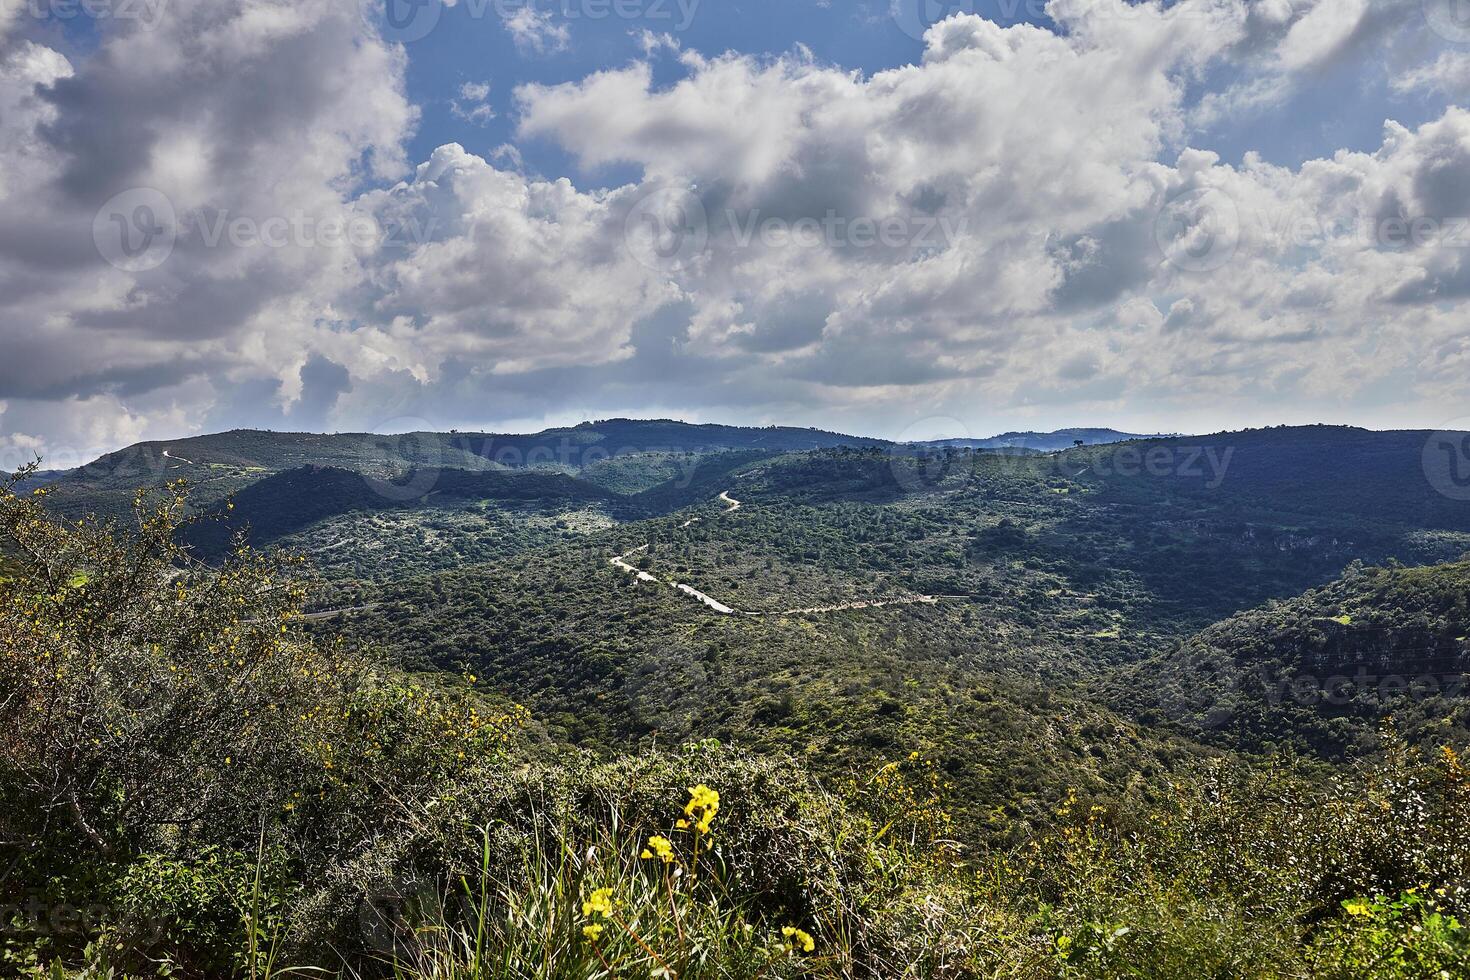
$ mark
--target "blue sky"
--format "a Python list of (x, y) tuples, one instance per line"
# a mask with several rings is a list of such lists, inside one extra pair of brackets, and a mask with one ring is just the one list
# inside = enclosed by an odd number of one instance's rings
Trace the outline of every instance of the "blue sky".
[[(681, 0), (628, 0), (641, 16), (621, 18), (608, 12), (612, 0), (533, 0), (529, 5), (567, 28), (569, 39), (562, 49), (535, 51), (517, 45), (499, 15), (526, 5), (516, 0), (462, 0), (437, 14), (433, 31), (405, 46), (409, 54), (408, 93), (424, 114), (410, 145), (413, 157), (424, 158), (437, 146), (453, 141), (482, 156), (507, 143), (517, 143), (528, 165), (544, 175), (576, 174), (602, 184), (636, 178), (636, 173), (620, 166), (582, 174), (558, 147), (541, 140), (517, 141), (514, 89), (522, 83), (558, 84), (645, 57), (641, 32), (670, 33), (685, 47), (712, 56), (728, 51), (773, 57), (805, 46), (822, 63), (871, 74), (921, 60), (925, 44), (904, 30), (915, 23), (932, 23), (948, 11), (972, 11), (1000, 24), (1030, 23), (1056, 28), (1032, 0), (967, 0), (963, 3), (909, 0), (897, 14), (889, 0), (819, 3), (814, 0)], [(1389, 117), (1414, 127), (1440, 113), (1442, 106), (1415, 93), (1392, 93), (1384, 67), (1345, 59), (1285, 102), (1190, 134), (1189, 144), (1217, 151), (1226, 162), (1238, 163), (1247, 151), (1258, 152), (1270, 162), (1293, 166), (1341, 148), (1370, 149), (1380, 143), (1383, 123)], [(462, 83), (490, 83), (494, 119), (480, 125), (456, 118), (451, 107)], [(655, 81), (666, 85), (686, 73), (673, 57), (655, 57)], [(1223, 69), (1215, 80), (1232, 75), (1234, 69)]]
[[(423, 110), (423, 123), (412, 144), (420, 159), (445, 142), (459, 142), (478, 154), (515, 140), (514, 87), (525, 82), (552, 84), (578, 80), (596, 71), (621, 66), (645, 55), (640, 37), (644, 30), (672, 34), (685, 46), (712, 55), (729, 50), (758, 55), (781, 54), (804, 44), (821, 60), (868, 73), (918, 60), (922, 53), (922, 41), (907, 36), (890, 17), (886, 0), (866, 0), (822, 6), (811, 0), (682, 0), (638, 2), (643, 16), (627, 19), (597, 14), (568, 17), (562, 11), (603, 10), (576, 0), (542, 0), (534, 6), (567, 27), (571, 37), (565, 49), (539, 51), (519, 49), (497, 13), (521, 4), (481, 5), (465, 0), (443, 12), (432, 33), (406, 46), (410, 56), (409, 94)], [(463, 82), (487, 82), (493, 87), (490, 100), (497, 117), (484, 126), (470, 125), (452, 115), (451, 103)], [(529, 141), (521, 147), (526, 160), (543, 174), (556, 175), (573, 170), (564, 153), (542, 141)], [(659, 58), (657, 79), (666, 82), (683, 73), (671, 58)], [(589, 175), (601, 180), (617, 179), (621, 173)]]

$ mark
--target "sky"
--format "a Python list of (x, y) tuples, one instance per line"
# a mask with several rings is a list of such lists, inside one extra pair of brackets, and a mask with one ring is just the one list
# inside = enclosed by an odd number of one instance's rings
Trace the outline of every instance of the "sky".
[(1177, 433), (1317, 422), (1439, 429), (1470, 427), (1470, 32), (1470, 7), (1448, 0), (466, 0), (0, 0), (0, 470), (41, 454), (49, 466), (73, 466), (128, 443), (243, 427), (320, 431), (523, 430), (617, 416), (813, 426), (893, 438), (936, 438), (1082, 425)]

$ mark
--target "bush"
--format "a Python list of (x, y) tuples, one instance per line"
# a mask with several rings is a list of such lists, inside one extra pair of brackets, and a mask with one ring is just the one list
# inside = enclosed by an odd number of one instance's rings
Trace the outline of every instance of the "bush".
[[(124, 897), (138, 897), (142, 862), (179, 873), (225, 854), (268, 853), (293, 876), (312, 877), (358, 853), (413, 807), (501, 758), (524, 713), (447, 684), (421, 685), (340, 644), (318, 645), (300, 629), (306, 589), (296, 559), (237, 548), (218, 569), (196, 563), (175, 541), (187, 505), (183, 486), (175, 485), (160, 500), (139, 496), (133, 533), (90, 520), (63, 525), (41, 510), (44, 488), (26, 497), (0, 491), (0, 532), (12, 556), (0, 594), (0, 840), (18, 872), (4, 879), (8, 891), (24, 881), (24, 898), (85, 907), (109, 881), (121, 882)], [(178, 924), (165, 940), (184, 962), (207, 960), (218, 937), (217, 902), (197, 922)]]

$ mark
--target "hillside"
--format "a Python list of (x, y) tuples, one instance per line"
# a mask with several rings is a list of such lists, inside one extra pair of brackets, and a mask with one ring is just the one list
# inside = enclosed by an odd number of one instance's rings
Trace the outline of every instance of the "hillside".
[[(1345, 901), (1388, 919), (1408, 888), (1460, 880), (1469, 781), (1452, 751), (1431, 766), (1413, 752), (1464, 743), (1470, 713), (1452, 679), (1469, 668), (1470, 506), (1439, 495), (1418, 465), (1424, 435), (1310, 427), (1081, 447), (1052, 453), (890, 445), (635, 452), (567, 465), (448, 467), (314, 465), (270, 469), (240, 455), (227, 505), (216, 482), (197, 498), (181, 552), (171, 534), (188, 510), (173, 493), (143, 496), (134, 542), (94, 522), (50, 524), (51, 495), (0, 498), (12, 542), (0, 588), (16, 692), (0, 778), (22, 803), (0, 817), (47, 844), (17, 864), (32, 890), (86, 891), (94, 881), (166, 909), (168, 949), (208, 958), (232, 932), (240, 884), (263, 864), (291, 935), (313, 937), (296, 962), (363, 953), (357, 925), (373, 894), (493, 878), (504, 895), (588, 895), (607, 887), (660, 923), (670, 937), (691, 935), (677, 893), (649, 902), (624, 889), (683, 839), (659, 815), (714, 787), (726, 800), (718, 856), (743, 909), (778, 908), (878, 976), (938, 941), (967, 965), (935, 976), (1010, 976), (1005, 965), (1039, 954), (1055, 976), (1112, 976), (1143, 962), (1190, 977), (1208, 960), (1220, 976), (1256, 976), (1282, 961), (1306, 977), (1322, 962), (1366, 963), (1341, 947)], [(82, 819), (38, 825), (36, 795), (70, 794)], [(434, 905), (424, 935), (458, 936), (475, 914)], [(564, 881), (532, 854), (586, 854), (588, 880)], [(842, 916), (862, 907), (861, 934), (814, 925), (828, 894)], [(90, 489), (117, 511), (133, 507), (121, 477)], [(851, 858), (832, 894), (814, 854)], [(698, 925), (723, 949), (751, 923)], [(40, 725), (30, 700), (45, 696), (66, 725)], [(1388, 678), (1411, 671), (1442, 686), (1402, 690)], [(942, 940), (926, 925), (940, 895), (948, 903)], [(1388, 832), (1412, 841), (1412, 853), (1374, 849)], [(202, 959), (179, 972), (207, 977), (231, 971)], [(816, 840), (793, 865), (769, 851)], [(585, 910), (567, 949), (586, 951)], [(509, 949), (529, 934), (510, 928), (494, 940)], [(232, 550), (236, 531), (266, 552)], [(190, 826), (185, 843), (153, 821)], [(624, 855), (626, 826), (647, 846)], [(1403, 741), (1379, 732), (1391, 714)]]
[[(607, 512), (618, 496), (600, 487), (557, 472), (529, 470), (407, 472), (392, 482), (340, 468), (309, 466), (278, 473), (250, 485), (231, 497), (228, 508), (220, 507), (189, 529), (189, 541), (205, 558), (219, 558), (239, 534), (255, 548), (279, 544), (316, 556), (321, 569), (329, 574), (350, 560), (350, 574), (374, 577), (379, 571), (400, 574), (482, 561), (560, 539), (561, 535), (547, 533), (555, 521), (565, 525), (568, 515), (592, 515), (599, 524), (610, 523)], [(410, 548), (394, 538), (393, 528), (422, 530), (427, 536)], [(359, 549), (372, 546), (382, 554), (365, 567)], [(427, 567), (414, 561), (440, 551)]]
[(633, 453), (702, 453), (736, 449), (792, 451), (834, 447), (887, 445), (884, 441), (816, 430), (785, 427), (752, 428), (716, 425), (695, 425), (669, 420), (613, 419), (527, 434), (414, 432), (394, 435), (360, 433), (320, 434), (241, 430), (164, 442), (141, 443), (107, 455), (69, 475), (74, 479), (131, 481), (170, 471), (190, 472), (187, 467), (224, 467), (250, 471), (277, 471), (306, 465), (333, 466), (370, 471), (377, 467), (486, 468), (493, 465), (511, 468), (564, 466), (576, 469)]
[(1285, 748), (1335, 759), (1377, 748), (1386, 720), (1412, 739), (1463, 743), (1470, 732), (1470, 703), (1466, 699), (1470, 656), (1470, 561), (1421, 568), (1352, 566), (1343, 577), (1326, 586), (1234, 616), (1201, 632), (1173, 650), (1109, 678), (1102, 688), (1109, 701), (1146, 724), (1167, 726), (1201, 740), (1256, 752)]
[[(662, 515), (623, 523), (505, 561), (387, 584), (372, 609), (349, 617), (344, 627), (362, 640), (376, 639), (416, 666), (471, 670), (533, 708), (556, 738), (609, 751), (706, 734), (756, 749), (803, 753), (819, 773), (835, 774), (913, 745), (923, 747), (969, 800), (1006, 798), (1008, 818), (1035, 819), (1077, 782), (1105, 794), (1131, 770), (1157, 774), (1201, 753), (1212, 740), (1139, 711), (1126, 699), (1103, 708), (1091, 690), (1120, 666), (1162, 655), (1202, 628), (1274, 598), (1286, 599), (1335, 579), (1352, 561), (1442, 563), (1470, 551), (1470, 534), (1415, 524), (1416, 515), (1461, 516), (1436, 510), (1406, 436), (1302, 429), (1248, 435), (1240, 445), (1169, 440), (1114, 448), (1115, 458), (1085, 448), (1042, 459), (981, 453), (843, 449), (785, 454), (727, 454), (694, 471), (686, 487), (632, 497)], [(1375, 446), (1354, 463), (1361, 486), (1316, 487), (1324, 445)], [(1133, 472), (1128, 453), (1170, 452), (1175, 468)], [(971, 810), (958, 817), (969, 834), (986, 835), (991, 819)], [(1400, 502), (1400, 513), (1372, 512), (1368, 493)], [(614, 555), (651, 580), (643, 581), (611, 564)], [(687, 590), (712, 598), (728, 615), (700, 603)]]
[(1179, 496), (1181, 505), (1213, 511), (1213, 500), (1227, 500), (1231, 506), (1299, 515), (1303, 523), (1335, 517), (1361, 518), (1369, 524), (1463, 531), (1470, 530), (1470, 506), (1437, 491), (1425, 475), (1422, 454), (1433, 433), (1416, 430), (1378, 432), (1338, 425), (1260, 429), (1079, 449), (1062, 455), (1061, 460), (1075, 471), (1080, 482), (1105, 482), (1116, 502), (1144, 504)]
[[(1006, 799), (1006, 820), (1039, 821), (1072, 784), (1115, 793), (1131, 771), (1159, 774), (1221, 748), (1254, 748), (1290, 736), (1315, 745), (1317, 718), (1275, 720), (1258, 736), (1229, 743), (1123, 697), (1098, 700), (1095, 692), (1132, 665), (1152, 663), (1204, 629), (1273, 600), (1289, 600), (1336, 580), (1353, 562), (1436, 565), (1470, 554), (1470, 506), (1439, 495), (1419, 464), (1426, 434), (1306, 427), (1132, 441), (1042, 453), (841, 442), (834, 434), (611, 421), (522, 438), (518, 446), (563, 446), (562, 462), (475, 455), (482, 469), (405, 466), (426, 444), (412, 440), (387, 469), (308, 465), (272, 471), (259, 464), (297, 458), (307, 443), (234, 433), (205, 448), (251, 465), (223, 522), (190, 529), (203, 556), (223, 554), (232, 530), (249, 527), (252, 543), (302, 551), (326, 582), (315, 603), (327, 630), (341, 629), (418, 670), (469, 670), (533, 710), (553, 739), (613, 753), (661, 740), (712, 736), (757, 750), (794, 752), (829, 776), (922, 745), (967, 800)], [(995, 832), (996, 814), (962, 807), (958, 821), (977, 840)], [(341, 456), (340, 437), (322, 437), (310, 452)], [(228, 465), (202, 451), (185, 465)], [(617, 440), (629, 453), (593, 453)]]
[[(474, 674), (407, 674), (352, 643), (305, 632), (295, 563), (237, 551), (218, 570), (190, 562), (174, 538), (180, 515), (171, 498), (140, 506), (136, 541), (98, 524), (50, 521), (35, 496), (0, 490), (0, 535), (19, 557), (0, 589), (0, 835), (8, 929), (0, 954), (7, 973), (34, 977), (316, 975), (423, 980), (631, 975), (839, 980), (856, 976), (948, 979), (1161, 977), (1460, 976), (1470, 961), (1463, 927), (1470, 777), (1452, 750), (1426, 758), (1397, 746), (1381, 762), (1320, 784), (1299, 768), (1172, 752), (1086, 703), (1012, 685), (947, 686), (940, 675), (890, 661), (869, 713), (831, 712), (824, 634), (807, 636), (807, 656), (771, 665), (786, 697), (711, 705), (692, 713), (693, 737), (603, 759), (538, 737), (539, 722)], [(947, 718), (981, 779), (952, 779), (956, 758), (922, 734)], [(711, 733), (742, 722), (770, 734), (760, 754), (722, 746)], [(473, 625), (544, 632), (533, 592), (502, 619)], [(792, 753), (786, 724), (800, 719), (835, 731)], [(655, 693), (682, 668), (677, 655), (637, 675)], [(534, 669), (558, 683), (567, 660), (549, 648)], [(1378, 971), (1385, 947), (1417, 971)], [(655, 601), (638, 620), (678, 618)], [(1038, 801), (1031, 787), (1054, 784), (1057, 796)]]
[(1183, 740), (1153, 737), (1115, 715), (1067, 694), (1062, 680), (1076, 670), (1058, 637), (964, 604), (860, 610), (847, 613), (763, 617), (719, 616), (671, 588), (637, 581), (613, 568), (599, 549), (563, 548), (474, 571), (443, 574), (383, 591), (377, 606), (330, 624), (363, 642), (381, 642), (414, 667), (466, 670), (529, 706), (556, 740), (611, 753), (659, 743), (711, 737), (762, 752), (791, 752), (831, 779), (880, 759), (919, 750), (931, 756), (956, 789), (956, 819), (971, 840), (1012, 821), (1039, 821), (1072, 784), (1100, 792), (1123, 783), (1131, 772), (1161, 773), (1197, 753)]
[(120, 513), (119, 506), (134, 490), (184, 478), (196, 486), (196, 500), (217, 501), (268, 475), (305, 466), (350, 469), (385, 481), (402, 483), (407, 473), (424, 474), (444, 470), (551, 469), (575, 475), (585, 470), (619, 490), (646, 489), (687, 469), (704, 454), (736, 450), (779, 452), (842, 446), (881, 446), (885, 441), (815, 430), (784, 427), (751, 428), (715, 425), (692, 425), (675, 421), (614, 419), (528, 434), (418, 432), (389, 435), (359, 433), (319, 434), (240, 430), (163, 442), (142, 443), (103, 456), (84, 467), (53, 476), (52, 507), (74, 516), (90, 512)]

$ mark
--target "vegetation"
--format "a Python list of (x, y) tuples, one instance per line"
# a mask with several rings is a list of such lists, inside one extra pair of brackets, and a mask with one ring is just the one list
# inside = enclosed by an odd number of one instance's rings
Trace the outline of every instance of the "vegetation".
[(1415, 740), (1462, 744), (1469, 729), (1465, 684), (1470, 668), (1470, 561), (1426, 567), (1349, 568), (1344, 577), (1322, 588), (1234, 616), (1189, 639), (1177, 648), (1104, 680), (1103, 693), (1122, 709), (1149, 723), (1170, 724), (1196, 738), (1252, 750), (1287, 749), (1338, 760), (1378, 749), (1380, 721), (1391, 716), (1400, 730)]
[[(201, 489), (110, 474), (80, 496), (75, 477), (18, 476), (0, 498), (0, 973), (62, 976), (621, 977), (1454, 977), (1470, 972), (1470, 782), (1462, 762), (1470, 575), (1466, 513), (1422, 483), (1412, 434), (1282, 429), (1201, 441), (1229, 466), (1192, 470), (1180, 440), (1079, 447), (1051, 456), (878, 446), (810, 447), (795, 430), (746, 430), (718, 447), (672, 427), (615, 422), (558, 432), (583, 448), (617, 435), (639, 452), (511, 469), (493, 458), (437, 469), (426, 488), (408, 450), (384, 469), (311, 458), (307, 438), (230, 434), (179, 466), (236, 467)], [(915, 595), (935, 601), (810, 615), (785, 610)], [(670, 586), (683, 582), (754, 615), (719, 615)], [(618, 554), (653, 578), (644, 582), (609, 563)], [(83, 500), (107, 501), (100, 518), (76, 513)]]
[[(1255, 752), (1304, 743), (1266, 734), (1230, 741), (1181, 722), (1191, 697), (1213, 707), (1215, 691), (1197, 681), (1162, 707), (1150, 693), (1179, 672), (1150, 667), (1200, 630), (1234, 613), (1329, 582), (1353, 559), (1444, 561), (1470, 547), (1464, 535), (1362, 519), (1355, 498), (1304, 516), (1283, 496), (1260, 504), (1253, 481), (1207, 488), (1183, 465), (1178, 479), (1120, 465), (1071, 467), (1070, 458), (1018, 458), (960, 452), (906, 453), (840, 450), (778, 455), (726, 454), (692, 475), (697, 504), (492, 563), (390, 582), (373, 594), (376, 605), (339, 628), (422, 669), (472, 670), (532, 709), (552, 737), (608, 753), (709, 735), (758, 751), (797, 754), (822, 776), (833, 777), (919, 747), (937, 759), (962, 800), (987, 802), (958, 808), (957, 824), (971, 842), (1011, 835), (1013, 819), (1039, 825), (1073, 786), (1116, 798), (1134, 772), (1153, 782), (1217, 747)], [(808, 616), (718, 617), (666, 585), (686, 583), (737, 609), (767, 613), (918, 595), (942, 597), (937, 603)], [(664, 586), (641, 583), (608, 564), (610, 555), (625, 555)], [(1380, 710), (1361, 715), (1362, 746), (1373, 747)], [(1408, 731), (1458, 744), (1454, 730)], [(744, 503), (736, 513), (716, 498), (725, 489)], [(1433, 494), (1406, 481), (1397, 494)], [(1417, 464), (1396, 447), (1392, 465)], [(1430, 704), (1437, 719), (1463, 717)]]
[[(462, 433), (324, 434), (239, 430), (166, 442), (142, 443), (105, 456), (77, 470), (44, 476), (56, 485), (51, 505), (74, 516), (95, 512), (126, 517), (126, 498), (137, 489), (158, 487), (184, 477), (196, 484), (196, 502), (217, 501), (275, 473), (312, 466), (352, 470), (399, 486), (406, 496), (418, 496), (407, 474), (452, 470), (475, 471), (521, 469), (623, 474), (611, 479), (625, 488), (652, 483), (638, 476), (638, 464), (608, 467), (610, 461), (629, 456), (644, 457), (645, 466), (661, 458), (739, 450), (786, 452), (840, 446), (883, 446), (884, 441), (810, 429), (775, 427), (755, 428), (612, 419), (531, 434)], [(43, 477), (39, 470), (27, 474), (37, 483)]]

